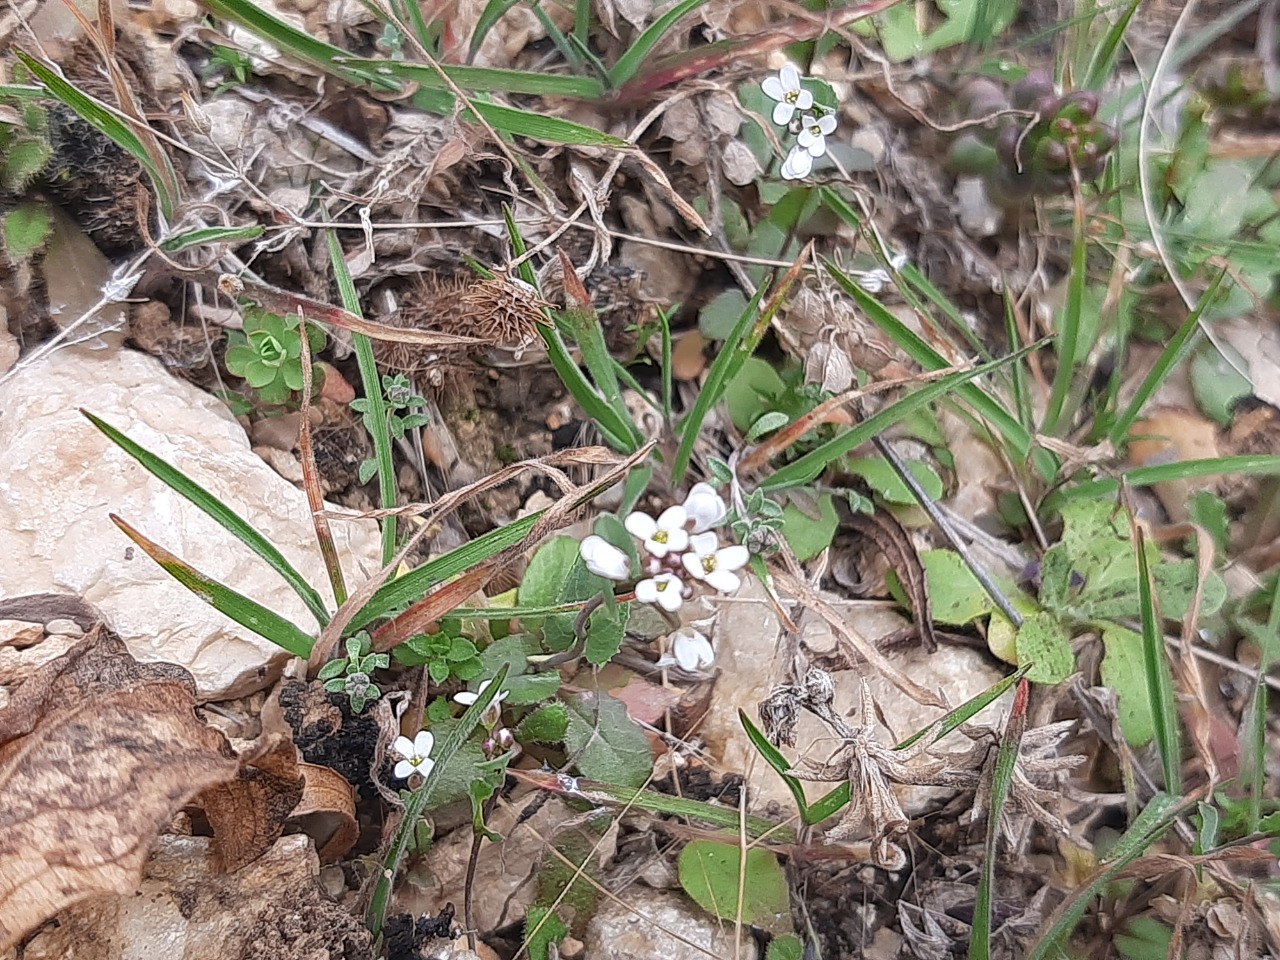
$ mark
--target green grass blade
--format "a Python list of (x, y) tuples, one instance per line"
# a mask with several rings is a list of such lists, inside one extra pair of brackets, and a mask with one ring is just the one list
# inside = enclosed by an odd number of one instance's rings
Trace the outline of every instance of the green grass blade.
[[(385, 401), (371, 342), (368, 337), (352, 332), (352, 341), (357, 357), (365, 397), (369, 402), (368, 416), (362, 418), (371, 435), (377, 463), (380, 506), (385, 510), (396, 505), (397, 487)], [(360, 304), (335, 231), (329, 230), (326, 234), (332, 265), (344, 308), (351, 313), (363, 318)], [(383, 565), (390, 563), (396, 552), (398, 519), (392, 514), (383, 518), (381, 525), (381, 553)]]
[[(440, 65), (443, 72), (462, 90), (469, 92), (507, 93), (587, 99), (596, 99), (603, 94), (602, 85), (594, 78), (472, 66)], [(436, 69), (428, 65), (399, 61), (345, 57), (340, 60), (342, 65), (362, 71), (414, 83), (428, 89), (447, 90), (447, 86)]]
[(1067, 940), (1092, 902), (1126, 866), (1139, 857), (1167, 831), (1181, 811), (1191, 804), (1160, 793), (1151, 800), (1113, 847), (1101, 868), (1056, 911), (1047, 930), (1026, 956), (1026, 960), (1049, 960), (1072, 955), (1066, 948)]
[[(1119, 475), (1131, 486), (1147, 486), (1166, 481), (1200, 477), (1233, 474), (1244, 476), (1280, 476), (1280, 455), (1243, 455), (1239, 456), (1184, 461), (1154, 466), (1131, 468), (1119, 471)], [(1077, 483), (1068, 488), (1054, 492), (1044, 500), (1044, 509), (1051, 513), (1065, 501), (1083, 498), (1099, 498), (1113, 494), (1119, 486), (1119, 480), (1112, 477)]]
[[(624, 419), (600, 394), (571, 356), (557, 326), (548, 324), (540, 324), (538, 330), (548, 353), (548, 358), (569, 393), (601, 432), (605, 440), (616, 449), (626, 453), (634, 452), (640, 445), (636, 440), (634, 424), (629, 419)], [(515, 257), (523, 256), (526, 247), (511, 209), (504, 205), (503, 214)], [(520, 278), (537, 288), (537, 278), (527, 259), (519, 267)]]
[(272, 15), (249, 0), (205, 0), (204, 5), (215, 17), (235, 23), (269, 42), (288, 55), (349, 83), (394, 92), (403, 91), (403, 83), (378, 71), (368, 71), (347, 66), (342, 62), (349, 58), (346, 51), (318, 39), (298, 28)]
[(1141, 4), (1141, 0), (1132, 0), (1121, 16), (1111, 25), (1102, 41), (1094, 50), (1083, 81), (1082, 89), (1100, 90), (1112, 75), (1124, 36), (1133, 17)]
[(765, 736), (756, 726), (744, 710), (738, 709), (740, 722), (751, 743), (769, 765), (783, 780), (792, 795), (803, 822), (809, 824), (818, 822), (809, 818), (809, 808), (801, 781), (787, 772), (794, 766)]
[(610, 71), (609, 78), (611, 86), (615, 89), (621, 86), (634, 77), (642, 66), (646, 58), (657, 44), (678, 21), (702, 5), (707, 0), (684, 0), (656, 20), (638, 37), (618, 60)]
[(1130, 427), (1140, 414), (1147, 401), (1169, 374), (1190, 352), (1196, 342), (1200, 319), (1206, 307), (1210, 304), (1226, 274), (1225, 268), (1217, 275), (1199, 299), (1196, 305), (1168, 343), (1139, 387), (1129, 405), (1112, 427), (1109, 438), (1118, 448), (1128, 435)]
[[(1034, 429), (1034, 417), (1030, 402), (1024, 365), (1018, 364), (1012, 368), (1012, 383), (1015, 410), (1020, 422), (1029, 429)], [(1007, 289), (1003, 297), (1007, 342), (1011, 345), (1018, 343), (1020, 339), (1017, 327), (1014, 300)]]
[(82, 408), (80, 413), (109, 439), (137, 461), (143, 468), (207, 515), (266, 562), (296, 593), (321, 625), (328, 624), (329, 614), (320, 595), (267, 539), (237, 514), (172, 465), (150, 452), (104, 421)]
[(518, 4), (521, 0), (489, 0), (476, 23), (469, 45), (468, 54), (468, 63), (475, 58), (489, 32), (496, 24), (510, 9)]
[(852, 429), (830, 440), (779, 469), (761, 482), (760, 489), (771, 491), (808, 483), (816, 477), (830, 464), (916, 410), (954, 391), (958, 393), (969, 381), (1020, 359), (1040, 345), (1034, 344), (1004, 358), (967, 370), (947, 375), (924, 385), (862, 422)]
[(1019, 684), (997, 753), (988, 804), (984, 859), (981, 865), (970, 942), (969, 960), (989, 960), (991, 953), (990, 947), (992, 894), (1002, 820), (1026, 724), (1029, 695), (1029, 684), (1024, 678)]
[(19, 50), (14, 50), (15, 55), (40, 81), (51, 95), (62, 102), (96, 130), (111, 140), (137, 160), (147, 174), (156, 193), (157, 204), (167, 221), (173, 218), (183, 198), (181, 185), (167, 155), (161, 151), (152, 152), (132, 126), (98, 101), (84, 93), (42, 62)]
[(1163, 638), (1163, 624), (1157, 607), (1146, 548), (1147, 542), (1143, 529), (1133, 520), (1133, 539), (1138, 565), (1139, 602), (1142, 627), (1144, 675), (1155, 724), (1155, 739), (1161, 758), (1166, 790), (1176, 796), (1182, 792), (1181, 767), (1182, 757), (1181, 738), (1175, 690), (1166, 647)]
[(383, 861), (366, 916), (366, 924), (375, 937), (380, 934), (399, 865), (428, 801), (449, 761), (480, 723), (483, 714), (493, 700), (499, 695), (510, 666), (505, 664), (432, 753), (435, 763), (420, 786), (412, 792), (406, 804), (400, 824)]
[(670, 320), (676, 310), (674, 306), (666, 311), (660, 308), (657, 311), (661, 334), (661, 375), (662, 385), (661, 404), (665, 424), (670, 425), (672, 421), (673, 401), (673, 378), (672, 359), (673, 343), (671, 333)]
[[(827, 270), (837, 282), (855, 301), (862, 311), (914, 360), (927, 370), (934, 371), (949, 368), (952, 364), (894, 316), (854, 281), (831, 262), (824, 261)], [(962, 385), (956, 394), (992, 424), (1010, 447), (1015, 462), (1026, 462), (1032, 451), (1032, 437), (1028, 430), (1008, 411), (989, 395), (973, 385)]]
[(1069, 274), (1067, 280), (1066, 298), (1055, 343), (1057, 370), (1041, 428), (1042, 434), (1053, 435), (1062, 417), (1066, 399), (1075, 376), (1077, 355), (1081, 352), (1079, 342), (1087, 268), (1083, 208), (1077, 203), (1073, 220), (1073, 239)]
[(375, 620), (392, 614), (424, 596), (430, 588), (461, 573), (498, 552), (519, 542), (532, 528), (543, 512), (540, 511), (489, 532), (385, 584), (376, 591), (365, 606), (351, 620), (343, 634), (350, 635)]
[(245, 596), (200, 572), (135, 529), (115, 514), (109, 514), (110, 519), (136, 544), (171, 576), (196, 596), (231, 619), (295, 656), (307, 658), (315, 640), (289, 621)]
[(1273, 582), (1270, 608), (1267, 623), (1259, 635), (1249, 631), (1260, 647), (1259, 675), (1254, 679), (1254, 689), (1244, 723), (1245, 739), (1241, 769), (1241, 779), (1248, 789), (1248, 833), (1255, 834), (1259, 832), (1264, 799), (1266, 799), (1267, 731), (1269, 712), (1269, 697), (1267, 685), (1263, 678), (1280, 657), (1280, 583)]
[(168, 237), (160, 245), (160, 249), (166, 253), (173, 254), (201, 246), (223, 243), (237, 245), (256, 239), (264, 233), (264, 228), (260, 225), (247, 225), (236, 227), (216, 227), (196, 229)]

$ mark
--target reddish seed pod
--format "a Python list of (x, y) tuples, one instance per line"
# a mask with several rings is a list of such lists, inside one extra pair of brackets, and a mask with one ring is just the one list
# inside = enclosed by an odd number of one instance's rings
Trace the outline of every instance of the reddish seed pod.
[(1028, 109), (1038, 100), (1044, 97), (1052, 96), (1054, 92), (1054, 86), (1051, 73), (1041, 68), (1031, 70), (1020, 80), (1015, 83), (1010, 90), (1010, 101), (1012, 106), (1018, 109)]

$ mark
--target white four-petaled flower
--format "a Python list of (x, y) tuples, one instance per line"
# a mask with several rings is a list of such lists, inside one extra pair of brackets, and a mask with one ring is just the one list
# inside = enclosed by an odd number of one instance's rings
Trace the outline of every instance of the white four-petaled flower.
[(813, 161), (813, 156), (804, 148), (797, 145), (791, 148), (784, 161), (780, 171), (783, 178), (789, 180), (797, 180), (808, 176), (812, 169)]
[(592, 573), (610, 580), (623, 581), (630, 577), (630, 558), (624, 552), (597, 535), (590, 535), (581, 542), (579, 552), (588, 570)]
[[(500, 703), (508, 697), (509, 691), (503, 690), (492, 700), (482, 715), (482, 721), (491, 727), (499, 719), (501, 711)], [(485, 680), (480, 685), (477, 691), (473, 692), (467, 691), (462, 691), (455, 694), (453, 700), (458, 703), (470, 707), (483, 695), (487, 687), (491, 684), (492, 680)]]
[(800, 132), (797, 136), (797, 145), (805, 150), (814, 158), (820, 157), (826, 153), (825, 138), (835, 131), (837, 124), (836, 116), (829, 114), (818, 117), (807, 113), (802, 119)]
[(777, 77), (771, 76), (762, 81), (762, 90), (769, 97), (778, 102), (773, 110), (772, 121), (779, 126), (787, 126), (796, 112), (808, 110), (813, 104), (813, 96), (811, 92), (802, 88), (800, 84), (800, 74), (795, 66), (788, 64), (782, 68)]
[(734, 572), (747, 564), (750, 558), (749, 550), (745, 546), (735, 545), (720, 547), (715, 532), (707, 532), (690, 537), (691, 551), (682, 555), (682, 561), (689, 574), (696, 579), (702, 580), (717, 591), (728, 593), (736, 591), (741, 584), (741, 580)]
[(711, 485), (701, 481), (692, 487), (684, 502), (684, 508), (688, 517), (692, 522), (692, 533), (697, 534), (707, 531), (723, 522), (727, 515), (727, 507), (725, 502)]
[(435, 764), (429, 755), (434, 745), (433, 733), (423, 729), (411, 740), (404, 736), (399, 736), (394, 742), (392, 750), (401, 757), (394, 769), (394, 776), (399, 779), (406, 779), (416, 773), (424, 777), (428, 776)]
[(677, 505), (667, 508), (656, 520), (647, 514), (640, 512), (634, 512), (625, 517), (624, 526), (632, 535), (644, 541), (644, 546), (647, 552), (656, 557), (664, 557), (671, 552), (679, 553), (687, 548), (689, 537), (686, 527), (687, 515), (685, 507)]
[(711, 665), (714, 660), (714, 651), (708, 639), (700, 632), (691, 628), (681, 628), (672, 635), (672, 652), (677, 663), (687, 671), (695, 671)]
[[(679, 578), (669, 573), (659, 573), (653, 577), (639, 581), (635, 588), (635, 596), (638, 601), (657, 605), (670, 612), (675, 612), (683, 603), (683, 584)], [(686, 560), (690, 555), (684, 554)]]

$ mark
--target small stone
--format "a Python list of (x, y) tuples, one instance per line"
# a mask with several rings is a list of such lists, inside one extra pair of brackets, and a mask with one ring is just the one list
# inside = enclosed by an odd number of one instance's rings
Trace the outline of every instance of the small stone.
[(584, 955), (585, 949), (585, 944), (581, 941), (576, 939), (571, 936), (566, 936), (560, 945), (560, 956), (566, 960), (577, 960)]
[(336, 864), (331, 864), (321, 868), (319, 876), (320, 885), (326, 894), (337, 901), (346, 890), (346, 881), (342, 867)]
[[(681, 894), (651, 890), (635, 885), (627, 891), (625, 903), (611, 901), (603, 903), (589, 924), (584, 943), (585, 954), (593, 960), (651, 960), (657, 956), (667, 960), (702, 960), (706, 957), (750, 956), (750, 934), (743, 930), (745, 942), (737, 952), (733, 947), (733, 923), (722, 923), (706, 914)], [(669, 934), (667, 930), (679, 932), (681, 940)]]
[(68, 618), (61, 618), (48, 621), (45, 625), (45, 631), (48, 635), (70, 637), (80, 637), (84, 635), (84, 631), (76, 621)]

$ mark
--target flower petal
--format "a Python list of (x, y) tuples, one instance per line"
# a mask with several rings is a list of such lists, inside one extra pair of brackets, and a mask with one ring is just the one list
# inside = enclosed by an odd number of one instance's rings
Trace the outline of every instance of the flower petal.
[(414, 742), (414, 755), (421, 757), (428, 757), (432, 750), (434, 745), (434, 736), (429, 730), (421, 730), (415, 735)]
[(820, 136), (815, 138), (808, 146), (805, 151), (812, 157), (815, 158), (823, 156), (826, 152), (825, 138)]
[(687, 521), (687, 514), (683, 505), (674, 505), (664, 510), (657, 520), (657, 527), (664, 530), (684, 529)]
[(741, 585), (741, 580), (736, 574), (724, 569), (717, 569), (706, 575), (705, 579), (709, 586), (721, 593), (734, 593)]
[(393, 752), (402, 757), (408, 759), (414, 755), (414, 742), (405, 736), (398, 736), (394, 742), (392, 748)]
[(453, 700), (457, 703), (469, 706), (473, 705), (478, 698), (479, 694), (468, 691), (460, 691), (454, 695)]
[(630, 575), (630, 559), (627, 554), (598, 536), (592, 535), (585, 538), (580, 545), (579, 552), (589, 572), (607, 579), (618, 581), (626, 580)]
[(690, 537), (688, 533), (685, 529), (681, 528), (668, 531), (668, 537), (666, 545), (668, 552), (682, 552), (688, 548)]
[(764, 94), (775, 101), (782, 101), (786, 92), (780, 80), (777, 76), (769, 76), (762, 82), (761, 87)]
[(417, 767), (417, 772), (425, 778), (430, 774), (435, 765), (435, 761), (428, 758), (423, 760)]
[(727, 507), (724, 501), (710, 484), (700, 482), (692, 487), (684, 503), (688, 517), (693, 521), (693, 533), (701, 533), (721, 524), (727, 515)]
[(645, 579), (638, 582), (635, 587), (635, 596), (637, 601), (643, 603), (656, 603), (658, 598), (657, 582), (653, 579)]
[(393, 772), (396, 779), (407, 779), (418, 769), (407, 759), (403, 759), (397, 762)]
[(633, 512), (624, 519), (624, 526), (627, 531), (639, 539), (644, 540), (649, 539), (659, 529), (659, 523), (650, 516), (642, 512)]
[(837, 126), (837, 117), (833, 114), (827, 114), (818, 119), (818, 126), (822, 135), (829, 135), (833, 133)]
[(706, 532), (697, 534), (689, 538), (689, 547), (700, 557), (714, 554), (720, 546), (717, 534), (713, 531)]
[(787, 63), (779, 70), (779, 80), (784, 90), (789, 91), (794, 91), (800, 89), (800, 75), (798, 69), (793, 64)]
[(798, 147), (793, 147), (784, 162), (781, 171), (784, 179), (794, 180), (806, 177), (811, 171), (813, 157), (805, 150)]
[(772, 114), (773, 123), (778, 126), (787, 126), (795, 112), (795, 107), (791, 104), (784, 101), (775, 105)]
[[(681, 556), (682, 563), (689, 575), (698, 580), (704, 580), (707, 575), (701, 558), (693, 553), (686, 553)], [(639, 598), (639, 592), (637, 586), (637, 598)]]
[(730, 545), (716, 551), (716, 566), (718, 570), (726, 570), (733, 571), (743, 567), (750, 561), (750, 552), (747, 547), (740, 545)]
[(669, 612), (674, 612), (682, 606), (683, 601), (682, 592), (677, 582), (657, 594), (657, 604)]
[(806, 110), (812, 107), (814, 101), (812, 93), (807, 90), (801, 89), (798, 93), (795, 105), (798, 110)]

